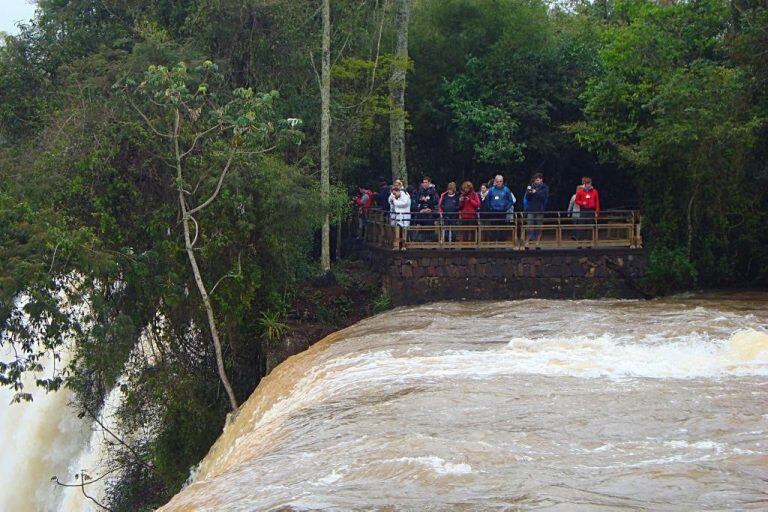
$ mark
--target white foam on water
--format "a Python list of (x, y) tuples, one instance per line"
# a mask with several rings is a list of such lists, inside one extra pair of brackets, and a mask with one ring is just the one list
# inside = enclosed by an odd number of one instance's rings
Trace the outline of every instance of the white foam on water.
[(405, 457), (394, 459), (394, 462), (421, 465), (427, 467), (439, 475), (460, 475), (472, 473), (471, 465), (464, 463), (454, 463), (448, 462), (441, 458), (436, 456), (423, 456), (421, 457)]
[(277, 401), (262, 414), (247, 418), (249, 435), (236, 436), (203, 473), (203, 478), (243, 458), (245, 453), (260, 442), (257, 433), (262, 429), (267, 429), (309, 404), (320, 403), (334, 396), (340, 397), (360, 388), (449, 379), (485, 379), (508, 375), (530, 374), (623, 380), (629, 378), (682, 379), (768, 375), (768, 334), (750, 329), (735, 333), (728, 339), (713, 339), (708, 336), (695, 333), (672, 340), (664, 337), (647, 336), (640, 341), (605, 334), (598, 337), (548, 337), (536, 339), (516, 338), (504, 345), (495, 344), (483, 350), (459, 350), (451, 349), (434, 352), (434, 346), (417, 354), (405, 354), (392, 348), (332, 357), (314, 366), (297, 381), (287, 396)]
[(337, 374), (332, 378), (347, 381), (361, 378), (363, 373), (365, 379), (484, 378), (507, 374), (540, 374), (545, 375), (620, 379), (631, 378), (688, 379), (768, 375), (768, 333), (750, 329), (735, 333), (728, 339), (720, 340), (694, 333), (671, 341), (660, 337), (647, 337), (638, 342), (606, 334), (596, 337), (581, 336), (577, 337), (514, 338), (504, 347), (487, 350), (449, 350), (434, 354), (404, 357), (397, 357), (389, 349), (328, 363), (332, 365), (343, 363), (347, 369), (344, 374)]

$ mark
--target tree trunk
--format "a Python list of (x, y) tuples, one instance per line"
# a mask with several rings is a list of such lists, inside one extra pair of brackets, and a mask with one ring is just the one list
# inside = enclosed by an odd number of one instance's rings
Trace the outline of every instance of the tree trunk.
[(342, 256), (342, 250), (343, 242), (342, 244), (343, 228), (343, 219), (338, 219), (337, 223), (336, 246), (336, 258), (337, 264), (341, 260)]
[(691, 259), (692, 253), (693, 231), (693, 209), (694, 201), (698, 192), (698, 185), (696, 185), (692, 193), (688, 203), (687, 211), (686, 215), (687, 227), (687, 236), (686, 253), (689, 260)]
[(322, 55), (321, 88), (321, 197), (324, 208), (321, 239), (321, 266), (324, 273), (330, 272), (330, 217), (327, 211), (330, 194), (330, 172), (329, 149), (330, 121), (330, 11), (329, 0), (322, 0)]
[[(179, 113), (177, 109), (174, 126), (174, 146), (176, 159), (178, 188), (178, 197), (182, 215), (182, 221), (186, 251), (191, 265), (195, 281), (202, 299), (206, 312), (210, 331), (214, 345), (217, 367), (220, 379), (228, 396), (233, 413), (237, 412), (238, 404), (224, 367), (222, 350), (212, 305), (201, 275), (194, 251), (194, 243), (190, 235), (190, 220), (193, 220), (187, 209), (183, 187), (183, 177), (181, 163), (181, 153), (179, 147), (178, 133), (179, 129)], [(196, 223), (195, 241), (198, 236), (199, 228)]]
[(401, 179), (404, 184), (408, 184), (405, 148), (405, 100), (406, 78), (408, 59), (408, 29), (410, 14), (410, 0), (395, 0), (396, 4), (395, 15), (396, 41), (396, 47), (395, 51), (396, 61), (395, 67), (392, 73), (390, 89), (391, 108), (390, 117), (390, 141), (392, 168), (392, 180)]

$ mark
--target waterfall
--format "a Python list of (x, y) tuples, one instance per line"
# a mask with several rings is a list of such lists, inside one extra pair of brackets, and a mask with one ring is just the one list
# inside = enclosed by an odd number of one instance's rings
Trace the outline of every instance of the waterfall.
[(201, 511), (402, 509), (406, 510), (653, 509), (677, 510), (744, 509), (768, 502), (765, 486), (768, 427), (766, 378), (768, 374), (768, 294), (747, 299), (686, 297), (656, 301), (545, 301), (440, 303), (384, 313), (339, 332), (280, 365), (264, 379), (198, 467), (192, 482), (160, 510), (167, 511)]
[[(70, 467), (83, 451), (91, 434), (89, 421), (77, 417), (75, 409), (69, 405), (73, 398), (71, 391), (64, 389), (48, 393), (36, 387), (33, 375), (26, 375), (24, 379), (25, 391), (32, 392), (33, 402), (11, 403), (14, 392), (4, 387), (0, 389), (0, 442), (5, 450), (0, 462), (0, 511), (61, 511), (63, 502), (73, 494), (73, 490), (64, 488), (50, 481), (54, 475), (65, 481), (71, 478)], [(12, 355), (6, 345), (2, 355), (4, 361), (9, 361)], [(42, 361), (44, 368), (51, 368), (52, 361), (50, 357)], [(81, 507), (70, 510), (89, 510), (80, 502)]]

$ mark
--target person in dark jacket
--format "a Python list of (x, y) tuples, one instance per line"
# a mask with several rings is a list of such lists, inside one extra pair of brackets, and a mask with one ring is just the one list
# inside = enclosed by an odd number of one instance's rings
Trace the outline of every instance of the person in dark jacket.
[(379, 179), (379, 187), (378, 191), (375, 196), (376, 205), (380, 208), (385, 211), (389, 211), (389, 198), (391, 193), (391, 189), (386, 180), (382, 176)]
[(486, 200), (489, 194), (489, 186), (485, 183), (480, 184), (480, 189), (478, 193), (480, 200), (480, 206), (479, 211), (481, 212), (488, 211), (488, 206)]
[(543, 223), (544, 213), (548, 200), (549, 192), (549, 188), (544, 182), (542, 173), (536, 173), (532, 179), (532, 183), (526, 188), (526, 221), (527, 241), (534, 241), (539, 242), (542, 235), (541, 227)]
[[(450, 182), (447, 187), (447, 190), (441, 194), (438, 204), (438, 209), (443, 226), (452, 226), (457, 224), (458, 218), (458, 214), (460, 207), (460, 196), (457, 192), (457, 187), (455, 182)], [(449, 242), (454, 241), (454, 230), (444, 228), (444, 241)]]
[[(417, 212), (414, 217), (411, 225), (420, 226), (434, 226), (434, 222), (439, 200), (438, 194), (436, 188), (432, 183), (430, 178), (425, 176), (422, 180), (421, 186), (417, 192), (415, 198), (412, 198), (416, 206), (415, 211)], [(416, 229), (415, 236), (420, 240), (428, 240), (432, 238), (431, 233), (424, 229), (420, 230)]]

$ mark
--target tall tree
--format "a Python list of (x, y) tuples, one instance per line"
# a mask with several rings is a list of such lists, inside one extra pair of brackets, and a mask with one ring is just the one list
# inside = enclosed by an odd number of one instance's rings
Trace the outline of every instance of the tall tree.
[[(185, 251), (204, 307), (215, 354), (218, 373), (233, 412), (237, 412), (238, 404), (234, 391), (225, 369), (221, 337), (211, 296), (221, 281), (228, 277), (237, 277), (240, 273), (240, 263), (235, 264), (235, 270), (222, 277), (214, 284), (206, 283), (196, 253), (200, 251), (199, 243), (203, 240), (203, 226), (198, 217), (215, 203), (236, 159), (244, 155), (262, 154), (273, 131), (272, 104), (278, 93), (256, 94), (250, 89), (235, 89), (232, 100), (223, 103), (218, 91), (210, 90), (222, 82), (222, 78), (217, 72), (217, 66), (209, 60), (190, 72), (183, 62), (171, 69), (162, 66), (151, 66), (138, 86), (134, 80), (128, 80), (126, 99), (158, 139), (159, 150), (168, 143), (169, 149), (165, 162), (175, 170), (174, 182), (182, 226)], [(209, 165), (200, 165), (200, 152), (203, 148), (216, 154), (218, 171), (212, 174)], [(195, 195), (210, 182), (206, 200), (198, 201)], [(140, 104), (133, 99), (134, 93)]]
[(392, 72), (390, 91), (391, 102), (390, 127), (390, 144), (392, 168), (392, 180), (400, 179), (405, 183), (408, 183), (405, 147), (405, 100), (406, 78), (408, 63), (408, 30), (410, 15), (410, 0), (395, 0), (396, 5), (395, 12), (396, 46), (395, 50), (396, 62)]
[(321, 86), (321, 145), (320, 149), (321, 155), (321, 198), (324, 206), (321, 240), (321, 266), (324, 273), (330, 272), (330, 216), (327, 210), (330, 197), (330, 89), (331, 82), (330, 77), (331, 70), (330, 61), (330, 0), (322, 0), (322, 53)]

